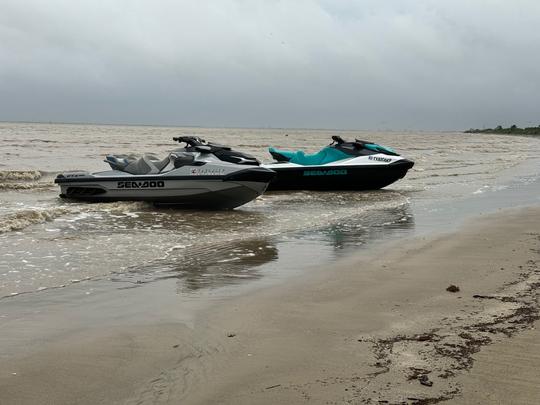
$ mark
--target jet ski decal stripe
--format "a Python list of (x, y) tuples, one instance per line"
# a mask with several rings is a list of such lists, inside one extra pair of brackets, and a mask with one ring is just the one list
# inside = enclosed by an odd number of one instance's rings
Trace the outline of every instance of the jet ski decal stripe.
[(342, 169), (338, 170), (306, 170), (303, 172), (303, 176), (338, 176), (347, 175), (347, 170), (345, 169)]
[(125, 181), (132, 182), (141, 182), (179, 180), (216, 180), (223, 179), (227, 176), (212, 175), (186, 176), (134, 176), (112, 177), (99, 177), (101, 176), (78, 178), (56, 178), (54, 182), (58, 184), (67, 183), (94, 182), (111, 182)]
[[(275, 176), (275, 172), (267, 169), (256, 169), (252, 168), (235, 172), (229, 174), (223, 175), (169, 176), (165, 175), (158, 176), (154, 175), (148, 176), (136, 176), (110, 177), (98, 177), (100, 176), (88, 177), (69, 178), (57, 177), (54, 182), (58, 184), (72, 183), (93, 182), (115, 182), (130, 183), (131, 186), (125, 186), (120, 188), (140, 188), (132, 184), (141, 184), (143, 189), (145, 184), (161, 183), (165, 181), (180, 180), (209, 180), (240, 181), (269, 182)], [(162, 187), (160, 184), (156, 187)]]
[(343, 165), (335, 164), (337, 165), (319, 166), (308, 166), (308, 167), (299, 165), (286, 167), (279, 167), (278, 165), (285, 162), (281, 162), (276, 164), (270, 164), (263, 166), (269, 169), (280, 172), (289, 171), (296, 171), (305, 169), (309, 169), (310, 171), (329, 170), (338, 170), (345, 169), (349, 170), (364, 169), (372, 169), (383, 170), (388, 167), (389, 169), (402, 166), (410, 168), (415, 164), (409, 160), (405, 159), (401, 159), (387, 164), (359, 165)]

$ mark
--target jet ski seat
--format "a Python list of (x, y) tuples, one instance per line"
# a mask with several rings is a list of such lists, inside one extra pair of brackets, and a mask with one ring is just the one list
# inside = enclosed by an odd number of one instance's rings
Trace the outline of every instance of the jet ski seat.
[(148, 174), (156, 174), (161, 172), (170, 162), (170, 155), (160, 161), (156, 156), (145, 154), (139, 158), (135, 158), (131, 156), (123, 155), (107, 155), (105, 162), (109, 164), (113, 170), (118, 170), (137, 175)]
[(352, 157), (351, 156), (337, 149), (326, 147), (314, 154), (306, 154), (300, 150), (295, 152), (279, 150), (271, 147), (269, 149), (270, 154), (278, 161), (283, 162), (288, 162), (307, 166), (322, 165)]

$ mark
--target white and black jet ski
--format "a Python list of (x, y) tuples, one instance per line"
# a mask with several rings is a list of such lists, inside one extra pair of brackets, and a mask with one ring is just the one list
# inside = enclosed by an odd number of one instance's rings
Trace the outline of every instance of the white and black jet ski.
[(117, 201), (121, 200), (146, 201), (162, 204), (173, 204), (191, 208), (232, 209), (253, 200), (264, 192), (275, 174), (272, 170), (259, 166), (259, 161), (250, 155), (235, 151), (228, 147), (207, 142), (197, 137), (186, 136), (172, 139), (185, 144), (185, 147), (176, 149), (163, 159), (159, 159), (151, 155), (144, 155), (138, 158), (125, 155), (107, 155), (105, 162), (111, 166), (112, 170), (94, 173), (78, 171), (59, 174), (54, 181), (61, 187), (61, 197), (80, 200), (95, 201)]
[(276, 161), (263, 166), (276, 172), (277, 176), (269, 185), (268, 190), (289, 190), (293, 189), (306, 190), (370, 190), (383, 188), (404, 177), (409, 169), (413, 167), (414, 162), (400, 156), (392, 149), (370, 142), (356, 140), (350, 143), (337, 136), (332, 136), (333, 142), (315, 154), (306, 154), (302, 151), (288, 151), (280, 150), (270, 147), (269, 152)]

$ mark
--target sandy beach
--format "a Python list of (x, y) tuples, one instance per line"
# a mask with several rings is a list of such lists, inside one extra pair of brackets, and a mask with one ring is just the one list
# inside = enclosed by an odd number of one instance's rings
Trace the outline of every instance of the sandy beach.
[[(0, 379), (0, 404), (95, 404), (99, 403), (140, 404), (180, 403), (184, 404), (369, 403), (436, 403), (447, 399), (458, 403), (537, 403), (540, 396), (538, 332), (534, 327), (539, 315), (538, 290), (539, 284), (540, 208), (500, 211), (468, 222), (453, 233), (427, 236), (379, 245), (370, 251), (338, 262), (330, 269), (313, 269), (309, 279), (297, 277), (282, 285), (255, 291), (200, 310), (191, 324), (155, 321), (139, 325), (134, 323), (114, 328), (88, 328), (56, 334), (54, 339), (42, 339), (31, 347), (20, 345), (18, 350), (2, 360)], [(446, 291), (451, 284), (460, 288), (457, 292)]]
[(540, 405), (540, 68), (539, 1), (502, 2), (410, 1), (130, 1), (4, 0), (0, 8), (0, 405), (426, 405), (442, 403), (461, 405)]

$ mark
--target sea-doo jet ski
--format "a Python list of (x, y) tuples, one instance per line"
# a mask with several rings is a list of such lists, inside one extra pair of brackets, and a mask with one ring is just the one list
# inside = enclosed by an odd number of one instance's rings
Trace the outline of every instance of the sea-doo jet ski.
[(268, 190), (288, 190), (292, 189), (309, 190), (369, 190), (382, 188), (404, 177), (409, 169), (413, 167), (414, 162), (400, 156), (392, 149), (370, 142), (358, 140), (349, 143), (338, 136), (332, 136), (333, 142), (315, 154), (306, 154), (302, 151), (288, 151), (280, 150), (270, 147), (269, 151), (275, 160), (275, 162), (263, 166), (276, 172), (277, 176), (269, 185)]
[(95, 201), (117, 201), (121, 200), (146, 201), (162, 204), (173, 204), (191, 208), (231, 209), (249, 202), (262, 194), (276, 174), (272, 170), (259, 166), (260, 162), (252, 156), (233, 150), (226, 146), (206, 142), (201, 138), (190, 136), (172, 138), (181, 143), (186, 143), (184, 147), (175, 150), (162, 159), (146, 154), (138, 158), (126, 155), (107, 155), (105, 162), (110, 165), (112, 170), (94, 173), (78, 171), (59, 174), (54, 181), (61, 187), (61, 197), (80, 200)]

